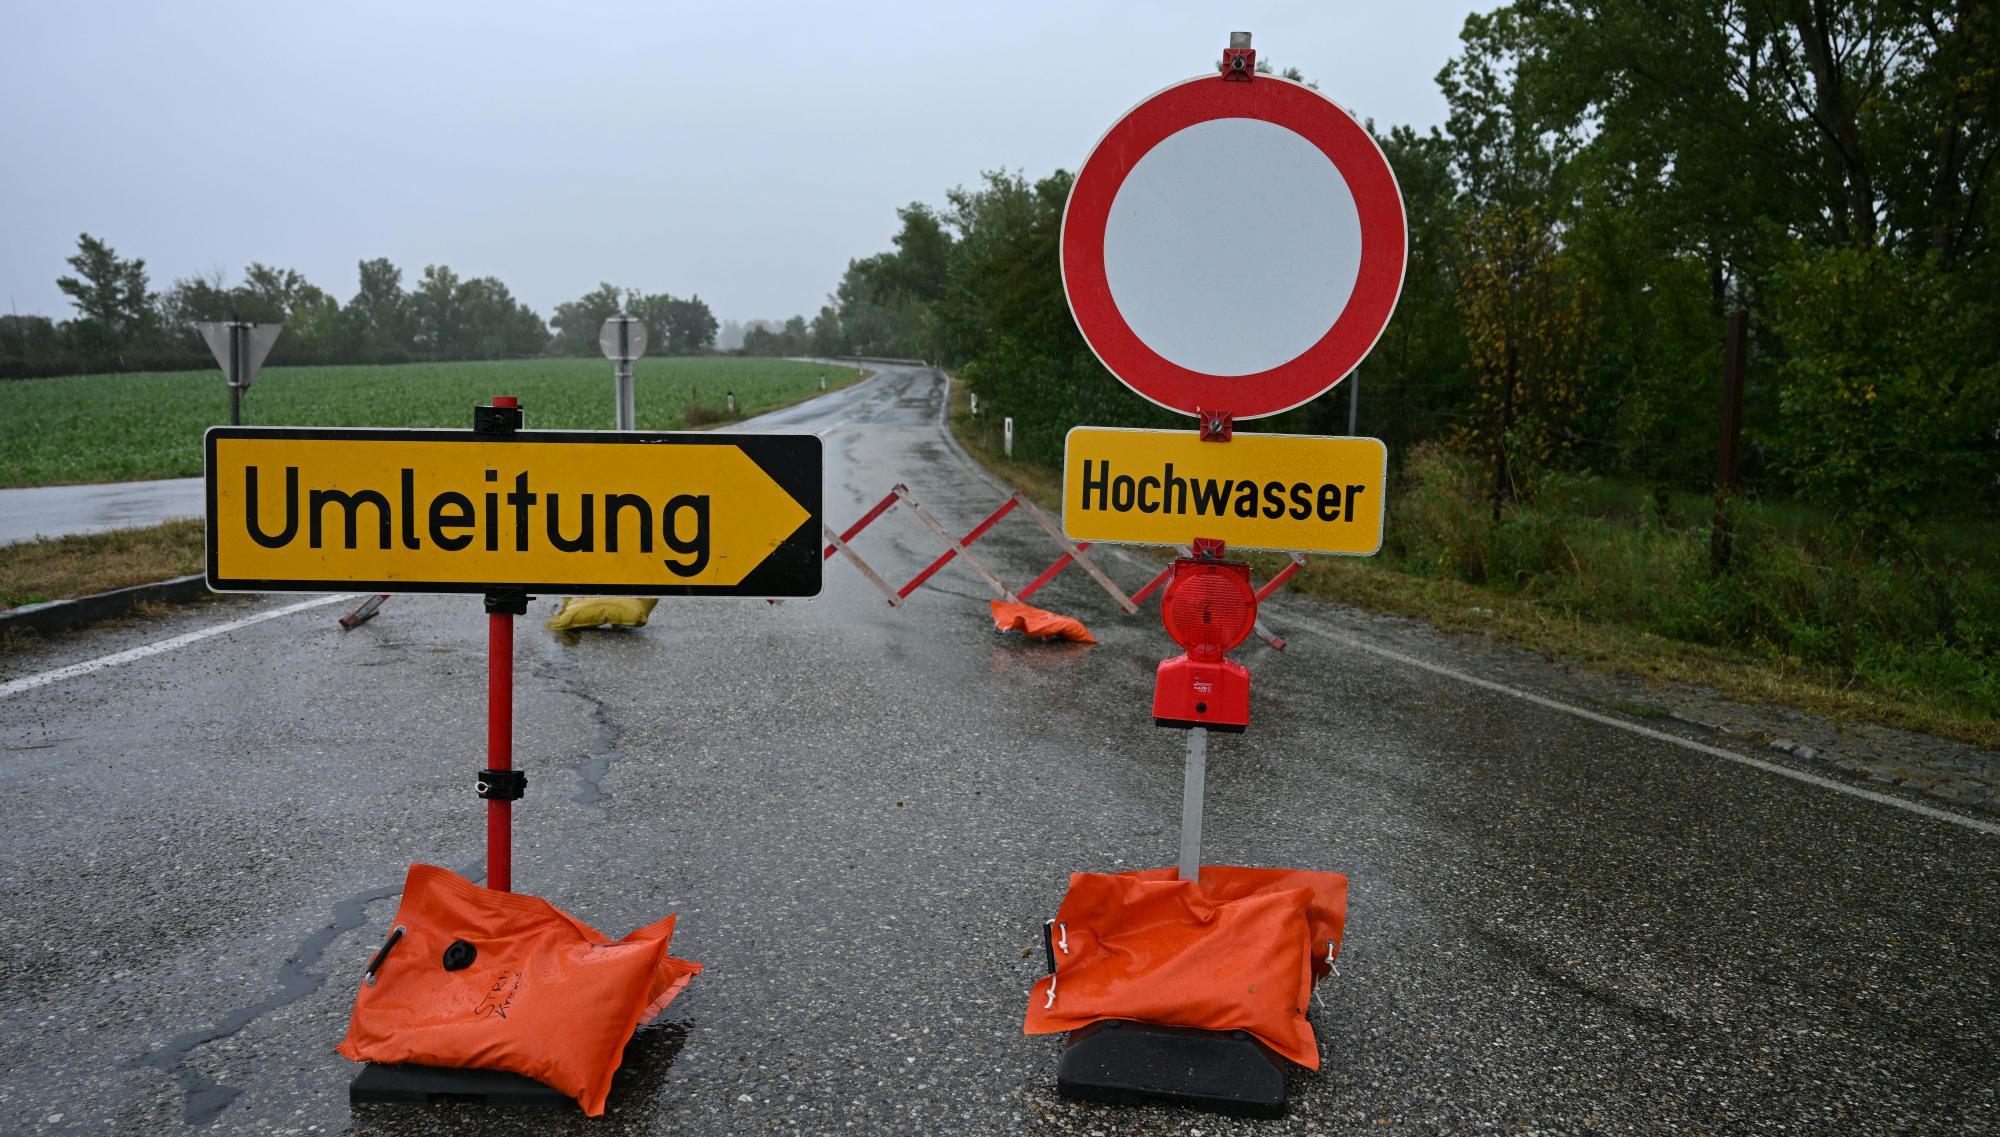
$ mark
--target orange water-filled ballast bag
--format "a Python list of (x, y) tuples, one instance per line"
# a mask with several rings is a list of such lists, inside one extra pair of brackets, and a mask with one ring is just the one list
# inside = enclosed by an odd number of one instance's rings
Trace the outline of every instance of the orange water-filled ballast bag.
[(588, 1116), (601, 1116), (613, 1076), (635, 1028), (657, 1016), (685, 987), (701, 966), (666, 954), (676, 918), (671, 915), (616, 942), (540, 898), (485, 889), (441, 867), (411, 865), (393, 929), (357, 993), (348, 1032), (337, 1052), (356, 1061), (507, 1070), (535, 1079), (574, 1097)]
[(1029, 637), (1041, 639), (1060, 639), (1089, 644), (1097, 643), (1094, 637), (1079, 620), (1057, 614), (1022, 603), (995, 600), (990, 603), (996, 630), (1004, 633), (1017, 630)]
[(1347, 879), (1339, 873), (1203, 865), (1200, 882), (1180, 881), (1172, 868), (1110, 874), (1074, 873), (1050, 933), (1056, 970), (1033, 987), (1024, 1029), (1030, 1034), (1060, 1033), (1106, 1020), (1130, 1020), (1160, 1025), (1249, 1032), (1284, 1057), (1313, 1070), (1319, 1068), (1318, 1044), (1305, 1015), (1314, 980), (1330, 971), (1345, 926)]

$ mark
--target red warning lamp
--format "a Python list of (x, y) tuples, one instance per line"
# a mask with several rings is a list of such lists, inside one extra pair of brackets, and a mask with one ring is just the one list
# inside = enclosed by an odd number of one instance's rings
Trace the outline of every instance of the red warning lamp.
[(1183, 728), (1200, 727), (1236, 733), (1247, 727), (1249, 679), (1247, 670), (1224, 656), (1248, 637), (1255, 625), (1257, 604), (1248, 564), (1201, 557), (1176, 559), (1162, 599), (1162, 617), (1167, 633), (1187, 654), (1163, 662), (1158, 668), (1153, 711), (1156, 725)]

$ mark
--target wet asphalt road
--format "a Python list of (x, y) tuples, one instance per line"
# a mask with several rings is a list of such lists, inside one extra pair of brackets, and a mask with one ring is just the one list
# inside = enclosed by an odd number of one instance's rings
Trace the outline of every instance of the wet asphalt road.
[(201, 477), (137, 482), (0, 489), (0, 544), (72, 534), (83, 534), (157, 523), (168, 519), (201, 516), (205, 507)]
[[(1149, 725), (1150, 670), (1168, 646), (1154, 618), (1124, 618), (1074, 569), (1037, 599), (1090, 622), (1100, 647), (1047, 646), (993, 635), (977, 577), (953, 567), (898, 612), (838, 560), (816, 602), (664, 601), (647, 629), (563, 641), (524, 621), (517, 663), (518, 763), (531, 777), (517, 820), (515, 881), (615, 935), (677, 910), (675, 952), (708, 968), (629, 1052), (604, 1119), (459, 1106), (348, 1109), (349, 1063), (334, 1055), (361, 968), (390, 922), (405, 865), (418, 860), (477, 872), (484, 834), (471, 776), (483, 763), (484, 616), (473, 598), (396, 596), (373, 623), (341, 635), (334, 604), (0, 699), (0, 1133), (1040, 1133), (1992, 1132), (2000, 1102), (2000, 836), (1762, 772), (1355, 650), (1335, 610), (1286, 601), (1267, 612), (1292, 641), (1283, 657), (1253, 646), (1254, 726), (1210, 751), (1208, 860), (1346, 871), (1353, 882), (1347, 947), (1314, 1012), (1325, 1069), (1292, 1075), (1293, 1109), (1280, 1123), (1067, 1103), (1052, 1092), (1060, 1040), (1020, 1034), (1026, 992), (1042, 970), (1039, 930), (1073, 872), (1167, 865), (1176, 853), (1182, 737)], [(943, 385), (929, 373), (887, 368), (877, 379), (756, 424), (826, 431), (828, 511), (838, 527), (901, 479), (949, 526), (968, 527), (1001, 498), (941, 431)], [(0, 682), (293, 602), (282, 597), (229, 601), (0, 657)], [(898, 509), (856, 542), (877, 568), (901, 580), (936, 553), (919, 521)], [(1017, 583), (1051, 559), (1032, 523), (1011, 518), (977, 547)], [(1114, 555), (1107, 567), (1130, 586), (1146, 578), (1141, 562)]]

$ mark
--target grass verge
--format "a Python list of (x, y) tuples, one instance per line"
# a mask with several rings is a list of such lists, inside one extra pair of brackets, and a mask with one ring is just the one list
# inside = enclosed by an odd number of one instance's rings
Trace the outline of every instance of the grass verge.
[[(202, 434), (207, 427), (227, 421), (227, 390), (218, 372), (209, 371), (76, 376), (0, 382), (0, 486), (47, 485), (194, 476), (202, 473)], [(612, 365), (601, 359), (537, 359), (378, 366), (276, 367), (262, 372), (243, 400), (245, 424), (342, 427), (468, 427), (472, 406), (500, 393), (520, 397), (530, 427), (541, 429), (612, 429), (615, 415)], [(637, 426), (646, 430), (686, 429), (690, 408), (718, 424), (730, 393), (736, 396), (738, 418), (751, 417), (819, 394), (819, 377), (825, 374), (831, 390), (859, 380), (857, 369), (776, 359), (702, 356), (642, 358), (635, 363)]]
[(729, 414), (726, 403), (715, 405), (691, 401), (681, 414), (682, 429), (703, 431), (722, 429), (754, 416), (759, 416), (794, 406), (856, 384), (874, 376), (876, 372), (872, 369), (855, 370), (840, 368), (837, 374), (828, 374), (828, 385), (825, 390), (814, 388), (760, 407), (755, 412), (745, 413), (740, 406), (736, 415)]
[(0, 611), (55, 599), (68, 599), (135, 585), (150, 583), (203, 571), (204, 526), (200, 519), (183, 519), (149, 527), (0, 545)]
[[(1444, 631), (1473, 633), (1610, 672), (1654, 681), (1697, 685), (1737, 700), (1780, 704), (1845, 723), (1873, 723), (1950, 738), (1988, 749), (2000, 749), (2000, 721), (1948, 693), (1919, 684), (1892, 687), (1766, 652), (1743, 651), (1669, 638), (1629, 623), (1589, 619), (1526, 593), (1505, 591), (1457, 580), (1403, 572), (1387, 559), (1315, 557), (1289, 586), (1300, 594), (1374, 611), (1421, 619)], [(961, 444), (991, 471), (1059, 516), (1061, 506), (1060, 472), (1003, 457), (999, 417), (971, 417), (964, 384), (953, 382), (950, 426)], [(1272, 554), (1249, 554), (1261, 579), (1276, 571), (1286, 560)]]

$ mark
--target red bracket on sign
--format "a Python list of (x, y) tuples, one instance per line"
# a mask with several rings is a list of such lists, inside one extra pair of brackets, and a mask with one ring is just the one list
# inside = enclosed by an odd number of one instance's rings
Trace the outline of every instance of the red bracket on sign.
[(1196, 537), (1192, 543), (1192, 556), (1196, 559), (1223, 560), (1226, 556), (1226, 544), (1222, 539), (1202, 538)]
[(1225, 49), (1222, 59), (1222, 78), (1226, 81), (1235, 81), (1248, 82), (1254, 80), (1256, 53), (1254, 49), (1230, 47)]
[(1227, 442), (1233, 438), (1233, 414), (1227, 412), (1211, 411), (1203, 409), (1197, 411), (1200, 441)]

